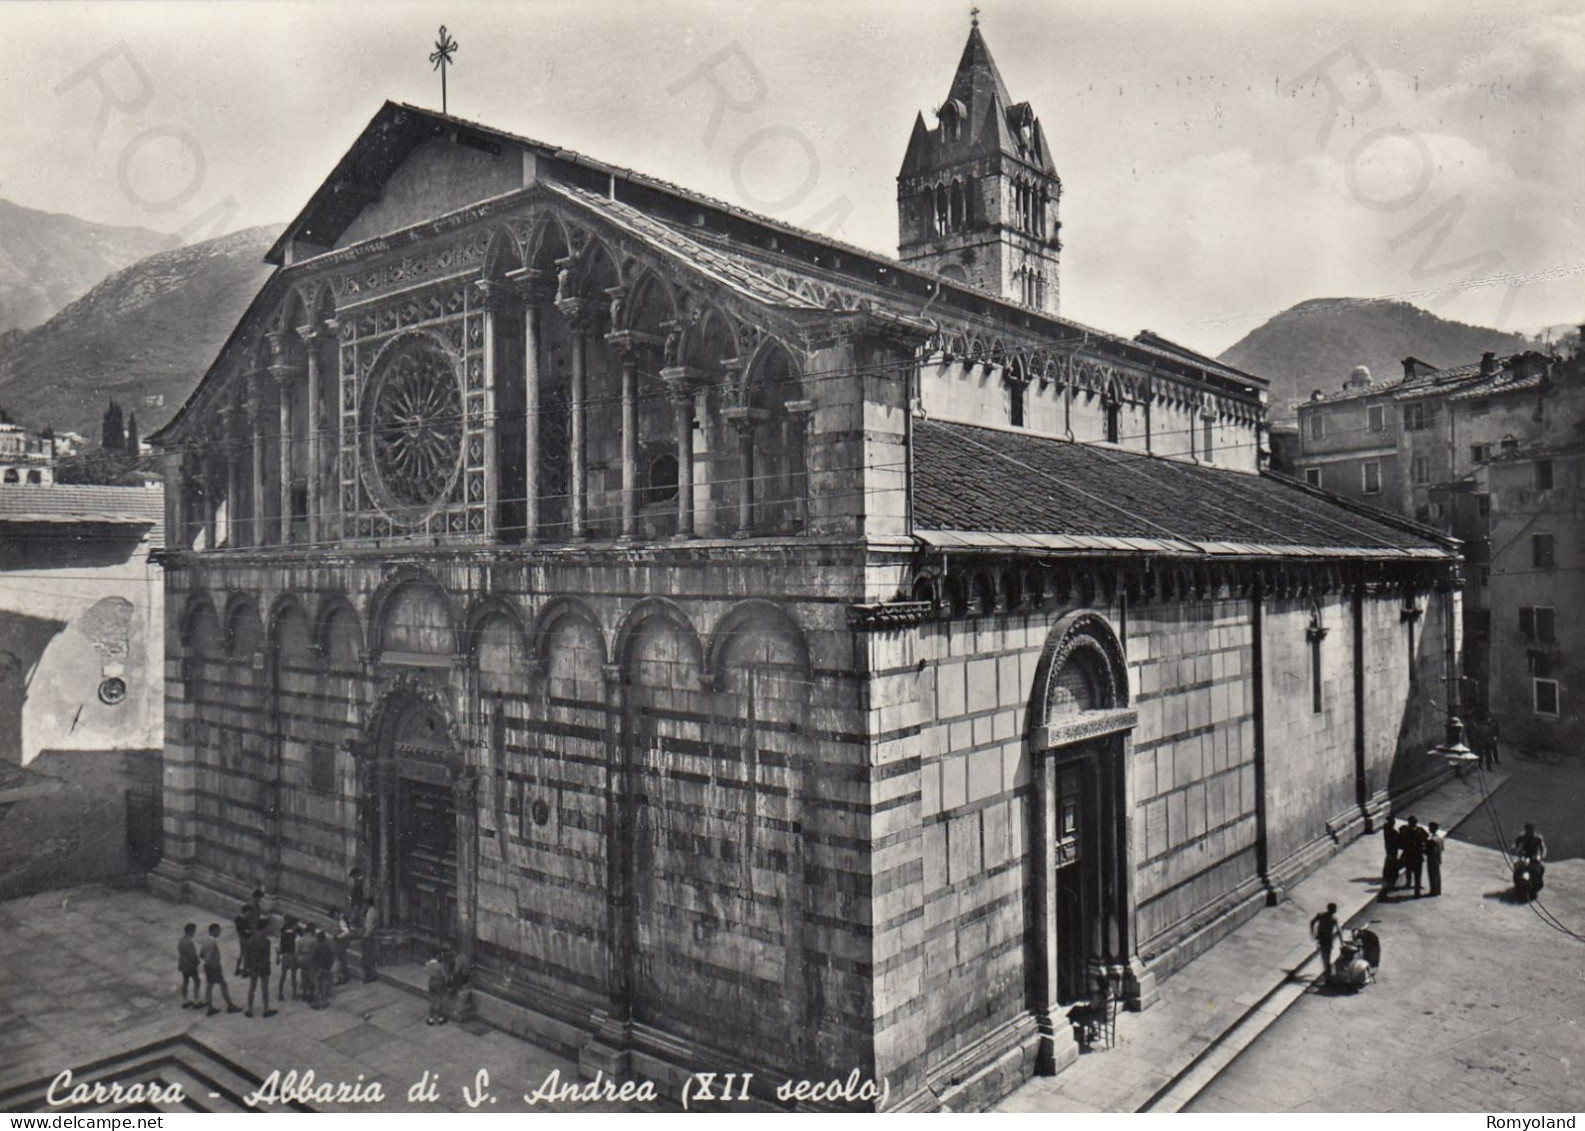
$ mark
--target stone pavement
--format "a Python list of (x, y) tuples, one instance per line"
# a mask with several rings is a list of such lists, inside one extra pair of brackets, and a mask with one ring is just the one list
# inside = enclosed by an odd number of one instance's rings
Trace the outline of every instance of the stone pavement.
[[(1340, 918), (1350, 919), (1369, 909), (1376, 897), (1381, 866), (1381, 836), (1368, 834), (1352, 843), (1291, 889), (1279, 906), (1266, 908), (1161, 984), (1159, 1001), (1143, 1012), (1119, 1014), (1115, 1046), (1086, 1054), (1056, 1076), (1035, 1078), (1004, 1099), (996, 1110), (1019, 1112), (1122, 1112), (1179, 1110), (1303, 994), (1322, 968), (1307, 928), (1311, 918), (1331, 901), (1338, 904)], [(1407, 807), (1425, 824), (1435, 819), (1444, 829), (1453, 827), (1480, 804), (1476, 777), (1454, 779)], [(1487, 789), (1496, 789), (1506, 777), (1488, 773)]]
[[(114, 1054), (184, 1034), (263, 1079), (272, 1071), (313, 1070), (318, 1081), (381, 1082), (387, 1099), (377, 1106), (314, 1104), (321, 1111), (468, 1111), (461, 1092), (481, 1068), (489, 1072), (495, 1103), (480, 1106), (497, 1112), (673, 1109), (671, 1104), (566, 1103), (526, 1105), (523, 1098), (558, 1069), (561, 1081), (583, 1085), (574, 1062), (479, 1023), (426, 1027), (427, 1000), (387, 982), (339, 986), (331, 1008), (318, 1012), (290, 999), (269, 1019), (181, 1009), (174, 947), (184, 922), (197, 922), (201, 932), (215, 916), (195, 906), (169, 903), (143, 892), (95, 885), (0, 902), (0, 946), (4, 947), (6, 976), (0, 980), (0, 1091)], [(437, 1102), (418, 1105), (406, 1102), (407, 1091), (427, 1070), (439, 1079)], [(230, 977), (237, 939), (225, 923), (222, 943), (233, 1000), (245, 1005), (246, 981)]]
[[(1585, 765), (1550, 766), (1509, 761), (1512, 776), (1490, 806), (1503, 832), (1500, 842), (1489, 812), (1473, 813), (1448, 842), (1441, 898), (1383, 900), (1371, 911), (1383, 940), (1383, 964), (1375, 984), (1356, 996), (1333, 996), (1311, 990), (1185, 1107), (1188, 1111), (1579, 1112), (1585, 1103), (1585, 942), (1550, 927), (1536, 911), (1544, 909), (1572, 931), (1585, 936), (1585, 824), (1578, 817), (1585, 794)], [(1509, 867), (1496, 845), (1511, 842), (1526, 820), (1536, 820), (1548, 842), (1550, 863), (1540, 904), (1527, 907), (1511, 901)]]

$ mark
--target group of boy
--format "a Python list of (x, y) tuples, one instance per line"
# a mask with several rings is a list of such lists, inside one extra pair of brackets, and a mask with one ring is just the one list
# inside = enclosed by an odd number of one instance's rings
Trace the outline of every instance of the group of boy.
[[(177, 944), (178, 966), (182, 979), (182, 1008), (204, 1008), (210, 1016), (221, 1012), (212, 999), (218, 986), (228, 1013), (242, 1013), (253, 1018), (255, 997), (260, 997), (264, 1018), (278, 1015), (270, 1006), (270, 981), (278, 964), (277, 1002), (284, 1002), (289, 982), (293, 1000), (303, 999), (315, 1010), (329, 1007), (334, 985), (350, 980), (347, 962), (349, 947), (361, 936), (363, 940), (363, 982), (375, 981), (377, 913), (373, 904), (365, 898), (361, 869), (354, 868), (349, 878), (348, 909), (328, 908), (334, 933), (298, 921), (294, 915), (283, 915), (272, 965), (272, 914), (264, 910), (265, 892), (257, 888), (233, 919), (240, 946), (233, 976), (249, 980), (246, 1009), (233, 1003), (225, 975), (220, 946), (221, 924), (211, 923), (201, 943), (196, 937), (197, 924), (187, 923)], [(204, 997), (199, 997), (199, 971), (203, 974)]]

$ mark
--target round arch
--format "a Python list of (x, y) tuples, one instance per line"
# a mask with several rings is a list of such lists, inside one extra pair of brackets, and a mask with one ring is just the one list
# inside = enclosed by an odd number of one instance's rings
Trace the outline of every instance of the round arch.
[(549, 648), (554, 634), (561, 623), (568, 620), (580, 622), (592, 629), (600, 644), (601, 653), (599, 659), (602, 665), (606, 663), (610, 654), (609, 642), (597, 616), (589, 606), (576, 598), (560, 597), (548, 603), (535, 618), (529, 654), (542, 669), (548, 665), (550, 658)]
[(632, 661), (633, 645), (646, 624), (652, 620), (661, 619), (671, 623), (691, 645), (694, 662), (702, 671), (704, 666), (705, 650), (696, 630), (687, 614), (676, 604), (664, 598), (650, 597), (640, 601), (628, 613), (616, 633), (613, 654), (615, 662), (621, 667), (625, 678)]
[(447, 652), (453, 656), (461, 653), (461, 642), (459, 630), (461, 621), (450, 595), (433, 575), (416, 567), (404, 567), (386, 579), (370, 598), (367, 620), (368, 649), (371, 655), (377, 658), (386, 646), (390, 628), (390, 615), (404, 595), (412, 590), (427, 591), (434, 597), (436, 606), (444, 611), (448, 642)]
[(795, 661), (793, 666), (803, 678), (812, 678), (813, 668), (806, 636), (791, 614), (781, 605), (765, 599), (751, 599), (737, 604), (722, 616), (710, 634), (705, 652), (708, 671), (719, 686), (729, 652), (735, 642), (756, 631), (767, 631), (784, 637), (792, 645)]
[[(1054, 745), (1075, 726), (1086, 732), (1094, 729), (1073, 717), (1091, 714), (1093, 723), (1112, 722), (1096, 734), (1133, 725), (1123, 714), (1132, 715), (1126, 660), (1119, 638), (1105, 616), (1092, 611), (1076, 611), (1063, 616), (1051, 629), (1037, 667), (1028, 708), (1027, 731), (1034, 737), (1037, 748)], [(1087, 689), (1088, 702), (1081, 702), (1080, 692)]]
[(227, 656), (232, 657), (257, 652), (264, 643), (265, 638), (256, 600), (250, 595), (235, 593), (228, 598), (223, 622), (225, 651)]
[(328, 656), (330, 652), (330, 634), (333, 618), (340, 614), (348, 618), (357, 642), (358, 650), (362, 651), (366, 643), (362, 620), (355, 606), (344, 593), (332, 593), (321, 599), (315, 612), (312, 624), (312, 638), (315, 647), (321, 655)]
[(499, 595), (492, 595), (476, 600), (465, 613), (463, 633), (463, 654), (475, 660), (480, 634), (492, 619), (503, 618), (512, 625), (525, 655), (529, 654), (529, 636), (523, 617), (515, 605)]

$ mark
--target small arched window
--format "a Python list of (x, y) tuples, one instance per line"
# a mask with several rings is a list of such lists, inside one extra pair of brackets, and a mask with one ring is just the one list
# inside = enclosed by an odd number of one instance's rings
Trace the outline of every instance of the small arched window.
[(1093, 648), (1081, 647), (1076, 649), (1067, 657), (1051, 682), (1048, 703), (1048, 718), (1058, 718), (1095, 710), (1104, 710), (1114, 706), (1109, 680), (1104, 669), (1101, 655)]
[(679, 487), (679, 465), (674, 455), (664, 452), (652, 460), (647, 469), (646, 500), (650, 505), (676, 499)]

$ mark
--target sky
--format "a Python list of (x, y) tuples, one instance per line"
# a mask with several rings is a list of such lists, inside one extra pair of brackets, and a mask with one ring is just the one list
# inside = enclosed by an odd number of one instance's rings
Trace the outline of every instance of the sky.
[[(1574, 0), (1443, 0), (1386, 4), (1361, 0), (979, 0), (981, 28), (1015, 101), (1030, 101), (1041, 120), (1062, 181), (1062, 313), (1119, 334), (1147, 329), (1216, 353), (1274, 314), (1310, 297), (1400, 297), (1460, 321), (1522, 331), (1585, 320), (1585, 228), (1578, 172), (1585, 162), (1585, 10)], [(24, 206), (201, 238), (246, 226), (290, 221), (386, 98), (440, 108), (440, 80), (428, 61), (441, 23), (460, 44), (447, 80), (450, 112), (623, 165), (886, 254), (896, 254), (895, 178), (916, 113), (933, 121), (969, 32), (969, 4), (910, 0), (395, 1), (290, 0), (55, 2), (0, 3), (0, 38), (12, 48), (0, 77), (0, 197)]]

